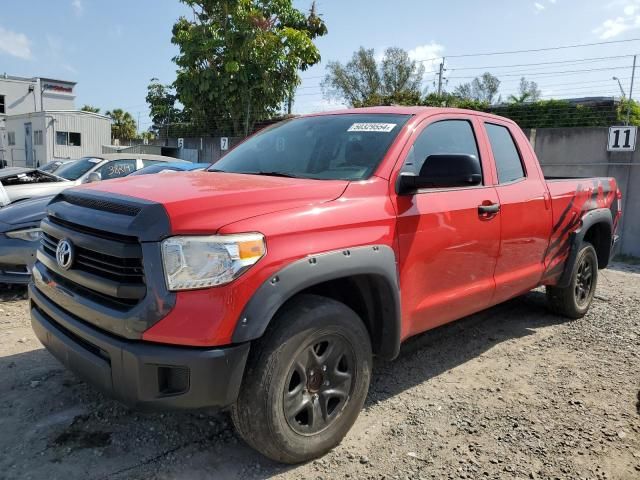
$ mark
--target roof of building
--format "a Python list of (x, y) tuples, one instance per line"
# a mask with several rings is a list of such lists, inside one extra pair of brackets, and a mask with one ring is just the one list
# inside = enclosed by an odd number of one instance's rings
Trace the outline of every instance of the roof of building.
[(30, 82), (36, 82), (38, 79), (43, 80), (57, 82), (71, 84), (76, 86), (77, 82), (66, 80), (57, 79), (46, 77), (24, 77), (5, 74), (0, 75), (0, 80), (6, 79), (7, 80), (19, 81)]
[(48, 109), (40, 111), (32, 112), (27, 112), (19, 114), (7, 115), (3, 118), (9, 119), (23, 117), (31, 117), (44, 115), (61, 114), (73, 114), (87, 116), (92, 116), (97, 117), (102, 119), (106, 119), (110, 120), (110, 117), (102, 114), (80, 110), (53, 110)]

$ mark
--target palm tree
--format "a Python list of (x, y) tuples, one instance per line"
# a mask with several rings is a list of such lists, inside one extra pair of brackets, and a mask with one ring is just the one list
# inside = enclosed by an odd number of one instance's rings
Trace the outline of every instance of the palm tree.
[(509, 103), (518, 104), (523, 104), (527, 102), (531, 96), (530, 92), (523, 92), (518, 95), (511, 95), (507, 98)]
[(107, 111), (106, 115), (112, 119), (112, 125), (111, 129), (112, 133), (112, 139), (129, 140), (136, 137), (137, 127), (135, 120), (130, 113), (118, 108), (111, 111)]
[(85, 104), (81, 109), (81, 111), (84, 111), (94, 113), (98, 113), (100, 112), (100, 108)]

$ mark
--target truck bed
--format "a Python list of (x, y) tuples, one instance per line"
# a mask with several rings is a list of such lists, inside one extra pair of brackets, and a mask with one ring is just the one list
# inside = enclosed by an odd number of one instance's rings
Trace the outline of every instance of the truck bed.
[(592, 210), (606, 208), (611, 210), (614, 232), (621, 213), (621, 209), (618, 201), (618, 188), (615, 179), (611, 177), (570, 178), (562, 177), (545, 177), (551, 198), (553, 216), (553, 226), (549, 244), (545, 257), (546, 270), (544, 279), (546, 283), (552, 284), (563, 271), (564, 265), (570, 250), (571, 233), (579, 228), (584, 214)]

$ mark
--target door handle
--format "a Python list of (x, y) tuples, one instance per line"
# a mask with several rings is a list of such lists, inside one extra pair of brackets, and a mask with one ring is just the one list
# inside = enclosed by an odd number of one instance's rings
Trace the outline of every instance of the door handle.
[(498, 203), (493, 203), (495, 204), (483, 205), (479, 205), (478, 207), (478, 211), (479, 215), (488, 216), (494, 215), (500, 212), (500, 204)]

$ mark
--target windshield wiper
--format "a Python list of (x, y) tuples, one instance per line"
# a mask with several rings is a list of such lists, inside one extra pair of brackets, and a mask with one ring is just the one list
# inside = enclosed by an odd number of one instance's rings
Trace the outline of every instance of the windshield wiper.
[(290, 173), (278, 171), (256, 171), (252, 172), (239, 172), (237, 173), (253, 175), (274, 176), (277, 177), (296, 178), (300, 178), (300, 177)]

